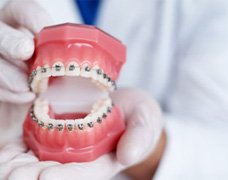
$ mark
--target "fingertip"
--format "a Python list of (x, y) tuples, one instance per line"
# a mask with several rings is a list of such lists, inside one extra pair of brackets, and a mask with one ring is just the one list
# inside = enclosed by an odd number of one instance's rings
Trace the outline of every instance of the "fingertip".
[(30, 180), (28, 179), (32, 180), (31, 177), (32, 176), (28, 176), (24, 177), (23, 174), (26, 174), (24, 173), (28, 174), (28, 171), (24, 169), (19, 167), (20, 168), (17, 168), (12, 171), (8, 177), (8, 180)]
[(145, 127), (141, 126), (136, 127), (128, 126), (127, 129), (121, 138), (118, 144), (117, 149), (117, 159), (121, 164), (129, 166), (130, 165), (132, 165), (138, 162), (144, 158), (147, 155), (148, 151), (148, 147), (150, 146), (151, 142), (151, 138)]
[(46, 180), (54, 179), (56, 180), (60, 180), (63, 174), (60, 167), (56, 166), (52, 167), (46, 169), (42, 171), (39, 177), (39, 179)]
[(11, 94), (11, 99), (9, 99), (9, 102), (12, 102), (18, 104), (24, 104), (32, 102), (35, 98), (35, 94), (31, 92), (25, 92), (21, 93), (18, 93), (14, 95)]
[(133, 150), (131, 150), (132, 148), (130, 145), (127, 153), (125, 149), (121, 149), (121, 150), (117, 152), (117, 159), (121, 164), (125, 166), (129, 166), (136, 163), (140, 158), (139, 158), (141, 155), (141, 151), (138, 150), (138, 148), (133, 147)]
[(28, 60), (33, 55), (34, 49), (34, 42), (32, 38), (20, 38), (22, 39), (18, 40), (18, 42), (16, 46), (15, 47), (14, 51), (19, 53), (16, 54), (18, 55), (17, 59), (24, 60)]
[(24, 94), (25, 95), (21, 97), (22, 101), (22, 103), (28, 103), (34, 100), (35, 98), (35, 94), (31, 92), (28, 92)]
[[(39, 162), (35, 162), (28, 165), (22, 166), (17, 168), (12, 171), (9, 177), (9, 179), (13, 179), (18, 180), (18, 179), (25, 180), (35, 180), (39, 179), (39, 174), (45, 169), (49, 167), (54, 166), (59, 164), (58, 162), (50, 161), (43, 161), (45, 162), (37, 161)], [(28, 176), (28, 172), (30, 172), (30, 176)]]

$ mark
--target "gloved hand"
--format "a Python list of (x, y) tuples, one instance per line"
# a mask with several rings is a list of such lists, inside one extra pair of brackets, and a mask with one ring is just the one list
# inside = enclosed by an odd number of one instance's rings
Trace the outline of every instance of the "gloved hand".
[(11, 180), (37, 180), (35, 179), (45, 180), (56, 179), (54, 180), (75, 179), (81, 179), (85, 180), (90, 179), (105, 180), (109, 179), (122, 170), (146, 158), (155, 148), (162, 131), (163, 123), (159, 106), (157, 104), (150, 96), (140, 91), (132, 89), (121, 89), (123, 90), (118, 90), (112, 94), (112, 98), (115, 104), (120, 107), (123, 116), (126, 121), (127, 128), (120, 140), (117, 147), (116, 153), (112, 153), (104, 155), (95, 161), (86, 163), (73, 163), (61, 164), (57, 162), (40, 161), (34, 156), (32, 152), (28, 151), (22, 141), (15, 142), (3, 148), (0, 152), (0, 178), (5, 179), (7, 178)]
[(32, 0), (10, 0), (0, 11), (0, 52), (1, 56), (0, 61), (0, 100), (3, 101), (15, 103), (20, 103), (27, 102), (33, 99), (34, 95), (28, 91), (27, 79), (26, 70), (26, 65), (24, 61), (28, 59), (32, 56), (34, 49), (34, 45), (32, 33), (36, 33), (42, 29), (46, 25), (50, 24), (51, 20), (45, 11)]
[(0, 146), (7, 140), (2, 138), (10, 137), (8, 139), (12, 139), (13, 134), (18, 131), (15, 127), (12, 131), (8, 131), (9, 128), (14, 125), (19, 125), (18, 123), (24, 119), (28, 107), (27, 103), (33, 100), (34, 94), (30, 92), (27, 83), (27, 67), (25, 61), (31, 57), (34, 50), (33, 33), (37, 33), (42, 28), (47, 25), (51, 24), (51, 19), (47, 14), (38, 4), (31, 0), (10, 0), (0, 11), (0, 112), (1, 116), (0, 121), (0, 131), (4, 136), (1, 135), (0, 140)]

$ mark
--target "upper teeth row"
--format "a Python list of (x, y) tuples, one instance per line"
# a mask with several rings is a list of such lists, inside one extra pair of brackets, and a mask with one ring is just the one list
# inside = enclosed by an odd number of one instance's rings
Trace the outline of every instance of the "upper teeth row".
[(33, 71), (29, 78), (29, 81), (30, 89), (36, 92), (38, 92), (43, 91), (46, 87), (48, 83), (48, 78), (52, 76), (65, 76), (63, 75), (70, 76), (80, 76), (88, 78), (93, 78), (91, 79), (96, 81), (94, 82), (99, 82), (98, 85), (103, 85), (101, 86), (108, 88), (106, 89), (112, 90), (116, 89), (116, 85), (114, 81), (106, 74), (100, 69), (98, 65), (93, 66), (92, 68), (88, 65), (90, 64), (84, 63), (81, 67), (75, 62), (73, 61), (68, 64), (66, 68), (62, 62), (58, 62), (54, 63), (52, 67), (47, 66), (49, 65), (44, 65), (43, 67), (39, 67), (39, 66)]
[(77, 129), (82, 130), (86, 129), (87, 127), (90, 128), (94, 127), (97, 123), (102, 123), (102, 122), (108, 115), (112, 110), (112, 106), (113, 106), (111, 99), (107, 98), (106, 100), (102, 100), (96, 103), (93, 107), (91, 113), (86, 116), (85, 118), (78, 119), (72, 120), (74, 119), (64, 120), (59, 120), (51, 119), (48, 114), (49, 109), (47, 101), (39, 99), (37, 99), (34, 105), (31, 110), (30, 115), (32, 119), (36, 122), (37, 122), (40, 127), (46, 128), (49, 130), (57, 129), (60, 131), (67, 129), (70, 131)]

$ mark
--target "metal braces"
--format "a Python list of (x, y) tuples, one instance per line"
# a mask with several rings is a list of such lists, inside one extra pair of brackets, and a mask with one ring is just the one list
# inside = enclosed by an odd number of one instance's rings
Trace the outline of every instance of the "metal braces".
[[(88, 72), (94, 70), (98, 75), (102, 75), (105, 80), (106, 78), (108, 82), (111, 82), (111, 84), (114, 88), (115, 91), (117, 88), (115, 81), (110, 78), (107, 74), (103, 73), (104, 72), (100, 69), (92, 69), (88, 66), (87, 66), (83, 69)], [(28, 79), (28, 82), (30, 90), (32, 90), (32, 89), (31, 85), (34, 79), (34, 78), (37, 74), (38, 73), (37, 70), (33, 70), (31, 74)], [(41, 67), (41, 68), (40, 72), (42, 73), (46, 73), (47, 71), (47, 69), (52, 69), (52, 67)], [(58, 73), (61, 69), (62, 68), (66, 68), (63, 66), (61, 66), (57, 64), (56, 66), (55, 64), (55, 68)], [(71, 65), (70, 65), (68, 69), (71, 71), (72, 71), (77, 67), (73, 64)], [(76, 66), (79, 67), (81, 66)]]
[[(55, 127), (52, 123), (48, 123), (46, 126), (45, 123), (43, 121), (39, 120), (38, 119), (35, 115), (34, 110), (34, 104), (31, 108), (30, 112), (30, 116), (33, 121), (37, 123), (37, 125), (43, 128), (47, 128), (49, 130), (54, 130), (54, 128), (55, 128), (60, 131), (63, 131), (64, 129), (64, 125), (62, 124), (57, 124)], [(98, 117), (95, 122), (92, 122), (92, 121), (86, 124), (87, 126), (87, 127), (91, 128), (94, 127), (95, 123), (101, 124), (103, 121), (103, 120), (107, 118), (109, 112), (110, 114), (114, 105), (113, 104), (112, 102), (112, 107), (107, 107), (107, 113), (103, 113), (102, 116), (103, 117)], [(72, 131), (76, 128), (75, 127), (79, 129), (79, 130), (83, 130), (87, 128), (86, 127), (84, 123), (80, 123), (76, 125), (70, 124), (66, 124), (66, 128), (68, 131)]]

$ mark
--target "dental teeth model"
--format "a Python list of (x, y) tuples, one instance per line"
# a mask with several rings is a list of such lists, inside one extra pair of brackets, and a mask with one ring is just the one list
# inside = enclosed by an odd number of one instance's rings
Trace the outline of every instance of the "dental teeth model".
[(125, 61), (126, 51), (125, 47), (121, 42), (102, 31), (92, 26), (79, 25), (67, 23), (55, 26), (46, 27), (36, 36), (35, 41), (36, 49), (34, 55), (29, 62), (30, 74), (28, 81), (30, 90), (36, 93), (37, 97), (28, 114), (24, 123), (24, 140), (28, 147), (33, 150), (40, 160), (52, 160), (64, 163), (69, 162), (84, 162), (94, 160), (103, 154), (107, 153), (115, 149), (117, 143), (125, 128), (124, 122), (118, 108), (113, 103), (108, 94), (116, 89), (116, 85), (115, 81), (118, 77), (121, 68)]

